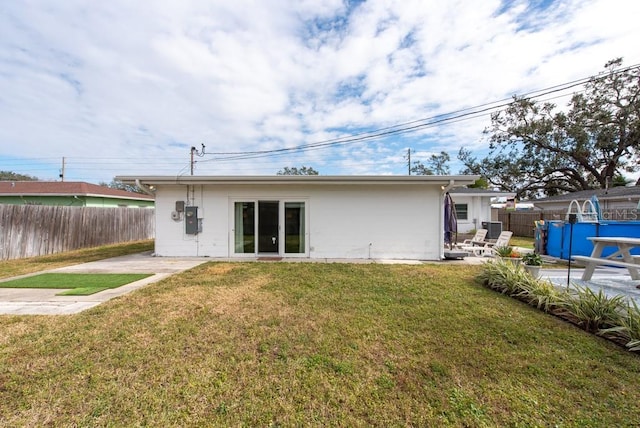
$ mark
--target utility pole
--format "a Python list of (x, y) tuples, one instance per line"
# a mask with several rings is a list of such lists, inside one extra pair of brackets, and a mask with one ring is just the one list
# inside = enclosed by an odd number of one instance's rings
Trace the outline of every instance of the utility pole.
[(190, 175), (194, 176), (194, 163), (195, 165), (194, 155), (196, 155), (200, 157), (204, 156), (205, 152), (205, 146), (206, 145), (202, 144), (202, 150), (201, 152), (197, 150), (194, 146), (191, 147), (190, 154)]
[(408, 169), (408, 175), (411, 175), (411, 149), (409, 148), (407, 149)]
[(193, 146), (192, 145), (190, 152), (190, 175), (193, 176), (194, 174), (194, 153), (196, 150), (197, 149)]
[(60, 177), (62, 182), (64, 182), (65, 170), (65, 162), (66, 160), (64, 156), (62, 159), (62, 164), (61, 173), (60, 171), (59, 177)]

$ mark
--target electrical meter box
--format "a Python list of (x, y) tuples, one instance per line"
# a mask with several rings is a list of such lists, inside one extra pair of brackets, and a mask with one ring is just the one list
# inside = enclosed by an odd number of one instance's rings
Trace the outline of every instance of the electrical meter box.
[(198, 216), (198, 207), (192, 206), (186, 206), (185, 209), (185, 230), (186, 234), (193, 234), (193, 235), (197, 234), (199, 229)]

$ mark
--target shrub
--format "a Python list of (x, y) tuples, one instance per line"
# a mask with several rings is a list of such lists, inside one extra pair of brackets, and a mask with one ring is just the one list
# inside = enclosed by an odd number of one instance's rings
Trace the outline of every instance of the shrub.
[(546, 312), (551, 312), (554, 308), (558, 307), (561, 302), (565, 300), (565, 291), (560, 290), (549, 281), (538, 280), (529, 276), (530, 280), (522, 283), (522, 292), (517, 296), (531, 305)]
[(589, 332), (595, 333), (601, 330), (619, 326), (621, 325), (626, 301), (624, 296), (620, 295), (612, 297), (607, 296), (602, 290), (596, 292), (587, 287), (582, 287), (573, 283), (576, 292), (564, 294), (565, 299), (561, 302), (560, 306), (574, 318), (575, 322)]
[(531, 253), (527, 253), (522, 256), (522, 260), (524, 264), (532, 266), (540, 266), (544, 263), (540, 255), (534, 252), (529, 252)]
[(500, 259), (485, 263), (477, 279), (486, 286), (507, 295), (515, 297), (546, 312), (552, 312), (574, 322), (587, 331), (624, 341), (628, 349), (632, 351), (640, 351), (640, 309), (635, 300), (626, 301), (625, 297), (621, 295), (609, 297), (601, 290), (596, 292), (588, 288), (573, 284), (573, 288), (570, 292), (558, 288), (548, 281), (539, 280), (528, 275), (525, 270), (518, 266)]
[(611, 332), (620, 334), (626, 342), (627, 340), (626, 347), (633, 351), (640, 351), (640, 309), (635, 300), (630, 299), (620, 320), (620, 325), (600, 331), (604, 334), (610, 333)]
[(501, 246), (497, 247), (493, 247), (496, 254), (500, 257), (511, 257), (512, 251), (513, 253), (513, 248), (509, 246)]
[(512, 296), (519, 295), (523, 290), (529, 286), (531, 282), (536, 280), (529, 275), (522, 269), (512, 263), (503, 261), (501, 258), (486, 263), (478, 278), (486, 285), (493, 289), (505, 294)]

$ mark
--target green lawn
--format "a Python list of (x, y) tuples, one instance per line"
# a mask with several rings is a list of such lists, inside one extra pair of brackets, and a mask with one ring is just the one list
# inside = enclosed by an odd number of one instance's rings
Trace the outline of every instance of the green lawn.
[(534, 238), (524, 237), (519, 237), (515, 236), (510, 239), (509, 245), (514, 246), (532, 249), (534, 248), (535, 240)]
[(153, 274), (90, 274), (68, 273), (45, 273), (43, 274), (6, 281), (0, 283), (0, 288), (34, 288), (57, 289), (71, 289), (57, 295), (90, 295), (107, 289), (119, 287), (126, 284), (146, 278)]
[(109, 426), (636, 426), (640, 416), (640, 357), (517, 301), (475, 284), (478, 267), (448, 264), (407, 265), (284, 263), (208, 263), (73, 316), (0, 316), (0, 425)]

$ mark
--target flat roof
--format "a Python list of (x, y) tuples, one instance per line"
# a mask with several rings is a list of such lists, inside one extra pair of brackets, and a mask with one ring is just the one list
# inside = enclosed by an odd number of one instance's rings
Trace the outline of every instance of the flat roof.
[(141, 183), (145, 185), (178, 184), (186, 185), (191, 184), (286, 184), (405, 184), (425, 184), (445, 186), (463, 186), (472, 184), (480, 177), (476, 175), (422, 175), (410, 176), (390, 175), (386, 176), (356, 175), (349, 176), (313, 175), (306, 176), (298, 175), (247, 176), (196, 176), (188, 175), (184, 176), (118, 176), (114, 179), (127, 184)]

